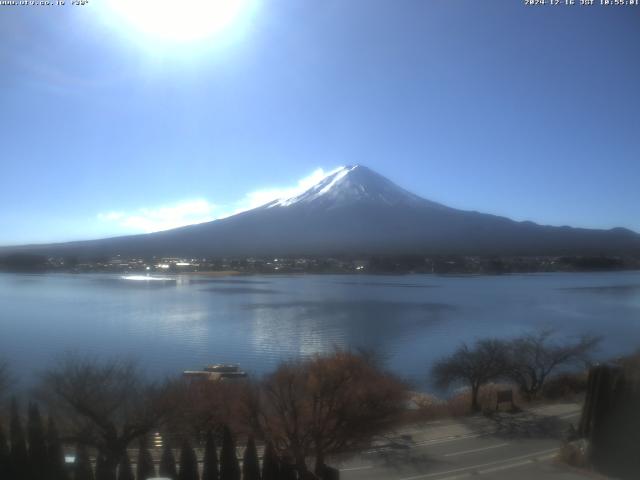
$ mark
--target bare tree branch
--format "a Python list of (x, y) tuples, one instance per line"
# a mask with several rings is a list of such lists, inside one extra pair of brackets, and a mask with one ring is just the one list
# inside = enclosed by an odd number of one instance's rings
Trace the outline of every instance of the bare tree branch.
[(306, 473), (306, 459), (311, 456), (315, 457), (317, 466), (323, 464), (325, 455), (366, 444), (396, 412), (403, 407), (406, 394), (405, 386), (393, 376), (378, 368), (376, 363), (366, 356), (339, 350), (330, 355), (320, 356), (304, 361), (285, 363), (263, 381), (257, 399), (252, 399), (252, 411), (261, 433), (270, 440), (283, 454), (292, 458), (301, 474)]
[(602, 338), (585, 334), (574, 342), (558, 343), (553, 341), (553, 331), (545, 330), (540, 332), (512, 340), (509, 346), (509, 365), (507, 374), (518, 386), (521, 392), (528, 398), (534, 398), (541, 390), (546, 380), (552, 372), (563, 366), (573, 366), (587, 363), (591, 352), (595, 349)]
[(478, 341), (471, 347), (465, 344), (459, 347), (452, 355), (437, 362), (432, 369), (432, 374), (435, 378), (436, 384), (442, 388), (446, 388), (458, 383), (466, 384), (471, 389), (471, 411), (478, 411), (480, 407), (478, 400), (479, 389), (488, 382), (498, 379), (505, 374), (507, 367), (507, 356), (508, 348), (506, 343), (500, 340), (487, 339)]
[(134, 362), (120, 360), (101, 362), (90, 358), (73, 355), (67, 355), (53, 368), (44, 373), (39, 390), (40, 396), (48, 405), (51, 412), (66, 422), (63, 426), (68, 438), (85, 445), (95, 447), (104, 455), (109, 469), (114, 471), (129, 443), (148, 432), (162, 420), (170, 406), (166, 404), (160, 388), (144, 381)]

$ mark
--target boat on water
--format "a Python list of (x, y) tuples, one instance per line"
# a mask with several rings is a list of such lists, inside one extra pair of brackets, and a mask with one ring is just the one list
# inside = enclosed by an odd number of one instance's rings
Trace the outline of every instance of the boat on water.
[(183, 372), (183, 376), (191, 380), (200, 380), (219, 381), (229, 379), (237, 379), (246, 377), (247, 373), (241, 370), (238, 364), (213, 364), (204, 367), (203, 370), (188, 370)]
[(240, 368), (238, 364), (213, 364), (204, 367), (204, 371), (210, 372), (223, 373), (230, 373), (239, 372)]

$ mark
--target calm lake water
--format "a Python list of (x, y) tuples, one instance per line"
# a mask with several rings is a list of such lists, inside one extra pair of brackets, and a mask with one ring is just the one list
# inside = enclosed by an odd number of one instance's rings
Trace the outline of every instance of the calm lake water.
[(388, 355), (389, 367), (425, 389), (429, 388), (426, 375), (433, 360), (450, 353), (462, 342), (488, 336), (509, 337), (542, 328), (554, 328), (559, 336), (571, 337), (587, 332), (606, 335), (598, 356), (603, 358), (640, 349), (640, 272), (573, 274), (564, 273), (496, 276), (467, 276), (453, 277), (422, 275), (394, 276), (336, 275), (221, 277), (179, 276), (148, 280), (101, 274), (0, 274), (0, 357), (6, 357), (24, 386), (35, 378), (34, 374), (50, 365), (63, 351), (70, 350), (100, 355), (134, 357), (150, 375), (175, 374), (210, 363), (237, 362), (247, 371), (257, 375), (272, 370), (280, 360), (303, 357), (339, 346), (373, 347)]

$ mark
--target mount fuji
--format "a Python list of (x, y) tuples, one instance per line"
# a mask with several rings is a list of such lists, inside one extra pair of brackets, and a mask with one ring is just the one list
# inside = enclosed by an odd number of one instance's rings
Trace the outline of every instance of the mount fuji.
[(71, 254), (86, 257), (119, 254), (125, 256), (254, 256), (412, 254), (527, 255), (640, 254), (640, 235), (624, 228), (607, 230), (546, 226), (527, 221), (519, 222), (503, 217), (471, 211), (460, 210), (427, 200), (405, 190), (367, 167), (356, 165), (339, 168), (298, 196), (276, 200), (254, 209), (219, 220), (149, 234), (49, 245), (38, 245), (11, 249), (53, 255)]

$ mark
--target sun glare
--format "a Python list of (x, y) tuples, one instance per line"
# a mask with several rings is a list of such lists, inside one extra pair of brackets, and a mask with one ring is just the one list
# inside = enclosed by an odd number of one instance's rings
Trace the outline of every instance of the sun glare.
[(191, 0), (187, 2), (180, 2), (173, 0), (109, 0), (105, 4), (118, 27), (133, 33), (141, 35), (151, 40), (164, 42), (185, 43), (199, 41), (226, 34), (236, 27), (246, 17), (252, 12), (257, 0)]

